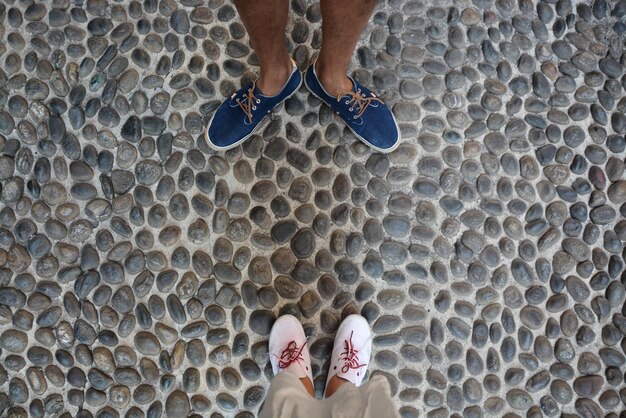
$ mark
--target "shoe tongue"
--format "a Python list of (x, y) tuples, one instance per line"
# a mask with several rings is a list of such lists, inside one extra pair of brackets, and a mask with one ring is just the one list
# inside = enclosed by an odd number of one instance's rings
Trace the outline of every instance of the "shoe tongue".
[[(254, 80), (253, 92), (256, 98), (257, 97), (266, 97), (260, 88), (256, 83), (258, 79), (258, 76), (257, 79)], [(246, 90), (245, 93), (248, 93), (248, 90)]]
[(294, 374), (299, 378), (307, 377), (308, 375), (300, 361), (295, 361), (284, 370)]

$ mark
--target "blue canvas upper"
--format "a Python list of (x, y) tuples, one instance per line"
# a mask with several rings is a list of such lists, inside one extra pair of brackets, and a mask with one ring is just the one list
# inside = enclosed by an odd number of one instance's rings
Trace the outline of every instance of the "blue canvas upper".
[(389, 152), (397, 147), (399, 140), (399, 130), (392, 113), (383, 101), (368, 89), (350, 77), (353, 84), (352, 92), (339, 98), (331, 95), (324, 89), (319, 80), (315, 71), (314, 64), (311, 64), (305, 73), (305, 82), (309, 90), (330, 107), (345, 121), (347, 125), (356, 135), (360, 139), (376, 150), (383, 152)]
[(271, 110), (297, 91), (302, 82), (302, 74), (294, 64), (294, 69), (283, 89), (277, 95), (271, 96), (263, 95), (255, 83), (249, 85), (237, 91), (221, 104), (215, 112), (206, 131), (206, 138), (209, 146), (217, 150), (226, 150), (234, 147), (251, 136), (264, 118)]

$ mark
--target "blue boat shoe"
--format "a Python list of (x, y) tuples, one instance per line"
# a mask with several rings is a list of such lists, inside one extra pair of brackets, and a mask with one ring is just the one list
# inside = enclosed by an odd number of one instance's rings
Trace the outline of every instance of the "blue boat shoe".
[(274, 96), (264, 96), (256, 85), (256, 81), (234, 93), (231, 97), (223, 102), (216, 110), (209, 123), (205, 134), (208, 146), (218, 151), (228, 150), (235, 147), (253, 135), (256, 130), (267, 115), (277, 106), (296, 92), (302, 84), (302, 75), (294, 61), (293, 71), (282, 90)]
[(355, 135), (373, 149), (384, 153), (393, 151), (399, 145), (399, 128), (392, 113), (385, 103), (372, 92), (362, 85), (356, 82), (353, 78), (349, 77), (353, 85), (351, 90), (336, 96), (330, 95), (323, 87), (316, 73), (314, 61), (307, 70), (305, 76), (305, 83), (310, 92), (321, 100), (340, 116)]

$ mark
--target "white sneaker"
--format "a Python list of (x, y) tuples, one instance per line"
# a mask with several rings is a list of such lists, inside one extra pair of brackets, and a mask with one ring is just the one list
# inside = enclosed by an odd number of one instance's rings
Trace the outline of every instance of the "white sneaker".
[(302, 326), (297, 318), (291, 315), (283, 315), (276, 320), (272, 327), (269, 338), (269, 355), (274, 375), (288, 369), (299, 378), (308, 377), (313, 383), (310, 356), (307, 344), (307, 340)]
[(357, 387), (361, 385), (370, 360), (371, 352), (371, 332), (369, 324), (365, 318), (357, 314), (353, 314), (346, 317), (342, 322), (337, 331), (333, 348), (326, 385), (327, 386), (332, 377), (336, 375), (351, 382)]

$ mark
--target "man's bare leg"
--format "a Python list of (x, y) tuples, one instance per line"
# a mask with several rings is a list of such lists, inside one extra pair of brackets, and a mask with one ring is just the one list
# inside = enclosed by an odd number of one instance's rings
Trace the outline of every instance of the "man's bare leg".
[(266, 95), (271, 96), (279, 93), (286, 83), (293, 69), (292, 61), (286, 47), (285, 34), (289, 8), (288, 0), (234, 0), (237, 10), (250, 38), (251, 47), (255, 50), (260, 62), (260, 76), (255, 85)]
[(321, 83), (329, 94), (336, 95), (351, 90), (352, 84), (347, 77), (347, 72), (357, 41), (370, 18), (376, 4), (376, 0), (320, 0), (322, 19), (322, 47), (315, 68)]

